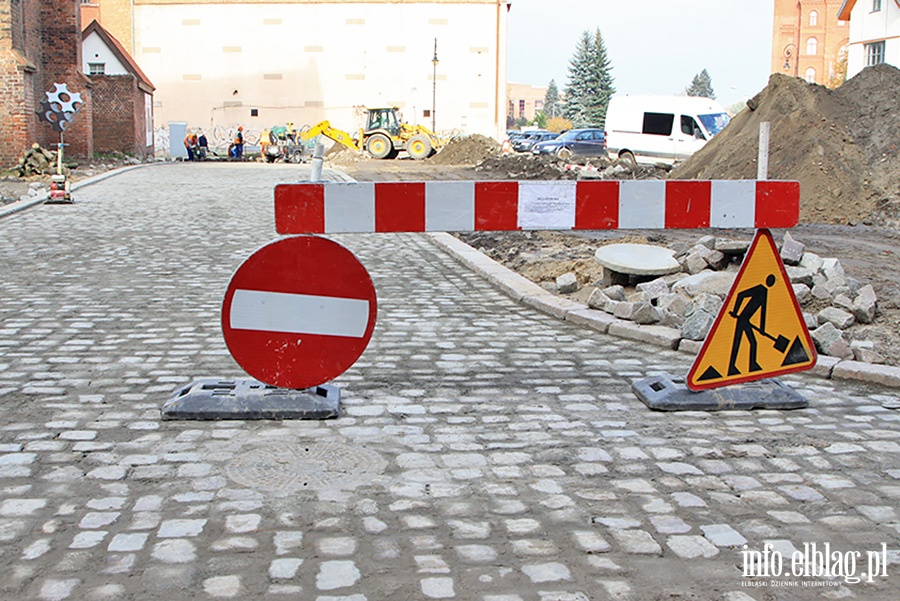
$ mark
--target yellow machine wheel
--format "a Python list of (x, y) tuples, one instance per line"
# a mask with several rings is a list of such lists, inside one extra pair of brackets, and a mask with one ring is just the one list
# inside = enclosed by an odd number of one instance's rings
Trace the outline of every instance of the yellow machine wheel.
[(432, 147), (431, 143), (425, 135), (416, 135), (409, 139), (406, 148), (410, 157), (416, 160), (423, 160), (432, 154)]
[(383, 134), (378, 133), (372, 135), (366, 142), (366, 150), (374, 159), (383, 159), (388, 157), (391, 153), (393, 149), (393, 145), (390, 139)]

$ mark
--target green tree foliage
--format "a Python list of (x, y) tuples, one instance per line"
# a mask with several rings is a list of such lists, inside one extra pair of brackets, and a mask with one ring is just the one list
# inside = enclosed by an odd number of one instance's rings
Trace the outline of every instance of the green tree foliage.
[(559, 92), (554, 80), (551, 80), (549, 84), (545, 95), (543, 111), (549, 117), (554, 117), (559, 116), (561, 107), (560, 104)]
[(544, 111), (540, 111), (536, 113), (534, 118), (532, 122), (532, 125), (536, 126), (542, 129), (545, 129), (548, 118), (546, 113)]
[(592, 34), (588, 31), (583, 32), (569, 65), (569, 80), (566, 90), (566, 100), (561, 114), (577, 127), (593, 126), (602, 127), (605, 122), (606, 113), (610, 98), (615, 92), (614, 84), (611, 72), (612, 67), (599, 28)]
[(690, 86), (685, 91), (688, 96), (701, 97), (706, 97), (712, 99), (716, 98), (712, 85), (711, 78), (705, 67), (699, 74), (695, 75)]

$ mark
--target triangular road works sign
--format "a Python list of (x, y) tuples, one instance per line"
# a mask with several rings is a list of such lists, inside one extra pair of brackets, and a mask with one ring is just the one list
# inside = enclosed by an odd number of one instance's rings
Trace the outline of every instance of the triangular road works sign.
[(790, 282), (771, 234), (768, 229), (759, 229), (731, 289), (688, 375), (686, 383), (689, 389), (696, 391), (757, 380), (808, 369), (815, 365), (817, 355)]

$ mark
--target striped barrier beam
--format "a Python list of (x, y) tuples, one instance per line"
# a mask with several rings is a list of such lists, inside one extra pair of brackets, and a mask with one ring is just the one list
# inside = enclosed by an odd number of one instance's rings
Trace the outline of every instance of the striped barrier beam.
[(362, 183), (311, 183), (281, 184), (275, 187), (275, 218), (277, 233), (285, 235), (296, 234), (455, 231), (651, 229), (736, 228), (788, 228), (798, 224), (800, 183), (794, 181), (716, 180), (568, 181), (465, 181)]

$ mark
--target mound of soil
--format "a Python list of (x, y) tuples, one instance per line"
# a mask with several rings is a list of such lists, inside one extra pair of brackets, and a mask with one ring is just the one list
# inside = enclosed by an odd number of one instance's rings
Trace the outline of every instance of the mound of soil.
[(896, 225), (900, 222), (900, 164), (896, 148), (900, 135), (900, 70), (885, 64), (865, 69), (835, 91), (781, 74), (772, 74), (768, 84), (728, 126), (702, 149), (670, 174), (674, 179), (751, 179), (756, 178), (760, 122), (770, 122), (769, 179), (798, 180), (801, 185), (801, 222), (813, 223)]
[(479, 134), (452, 139), (440, 152), (426, 160), (430, 163), (440, 165), (474, 165), (490, 157), (500, 155), (500, 145), (494, 140)]
[(566, 171), (565, 165), (554, 158), (548, 156), (536, 155), (529, 153), (515, 153), (506, 155), (498, 155), (487, 158), (478, 164), (476, 170), (480, 172), (486, 172), (502, 179), (519, 180), (536, 180), (576, 179), (578, 173), (574, 171)]

